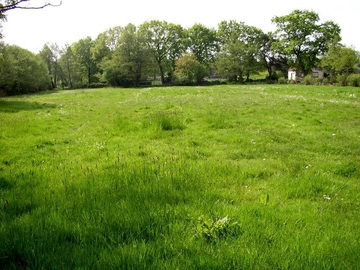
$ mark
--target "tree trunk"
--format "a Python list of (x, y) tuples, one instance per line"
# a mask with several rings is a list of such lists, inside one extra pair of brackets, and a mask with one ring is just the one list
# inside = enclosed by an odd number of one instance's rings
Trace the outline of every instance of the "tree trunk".
[(57, 88), (57, 61), (55, 61), (54, 66), (55, 64), (54, 77), (54, 88)]
[(91, 84), (91, 69), (92, 68), (88, 67), (88, 88), (90, 88)]
[(162, 84), (166, 84), (165, 83), (164, 71), (161, 63), (159, 63), (159, 67), (161, 78), (161, 80)]

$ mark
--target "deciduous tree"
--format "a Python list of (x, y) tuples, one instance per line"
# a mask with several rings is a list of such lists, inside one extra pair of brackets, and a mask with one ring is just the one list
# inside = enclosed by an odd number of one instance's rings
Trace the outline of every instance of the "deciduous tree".
[(192, 53), (194, 54), (196, 58), (199, 62), (208, 66), (214, 61), (217, 54), (219, 50), (219, 42), (217, 34), (215, 29), (208, 28), (201, 24), (194, 24), (191, 28), (187, 29), (187, 46)]
[(129, 23), (123, 30), (121, 35), (119, 39), (111, 60), (109, 63), (111, 68), (107, 70), (108, 74), (112, 74), (118, 77), (117, 81), (124, 82), (131, 81), (134, 87), (139, 86), (142, 79), (146, 78), (147, 72), (151, 64), (151, 56), (150, 51), (146, 43), (142, 32), (138, 31), (135, 25)]
[(53, 44), (45, 44), (43, 48), (39, 53), (39, 54), (43, 59), (47, 65), (49, 71), (49, 75), (51, 80), (51, 84), (49, 88), (49, 89), (53, 89), (57, 87), (58, 76), (60, 71), (58, 62), (60, 55), (60, 51), (59, 46), (55, 43)]
[(259, 29), (255, 27), (246, 25), (242, 22), (237, 22), (232, 20), (230, 21), (223, 21), (219, 24), (218, 31), (218, 35), (221, 41), (221, 47), (219, 56), (216, 64), (218, 73), (229, 80), (242, 82), (245, 75), (248, 80), (251, 73), (256, 73), (264, 68), (261, 59), (260, 49), (262, 42), (263, 32)]
[(93, 44), (93, 40), (89, 37), (80, 40), (72, 45), (72, 51), (74, 55), (75, 60), (78, 64), (79, 71), (80, 71), (82, 76), (86, 81), (88, 87), (91, 87), (91, 83), (96, 82), (95, 79), (97, 79), (93, 76), (96, 74), (96, 64), (93, 57), (92, 50)]
[(0, 88), (8, 95), (12, 95), (30, 93), (36, 92), (42, 90), (46, 90), (50, 82), (46, 65), (42, 58), (38, 55), (36, 55), (29, 51), (14, 45), (5, 45), (2, 49), (1, 53), (3, 57), (0, 61)]
[(331, 46), (329, 50), (325, 56), (321, 59), (321, 63), (322, 67), (326, 69), (330, 74), (333, 80), (337, 75), (348, 75), (353, 72), (356, 67), (356, 64), (360, 61), (355, 50), (351, 48), (343, 46), (339, 44), (335, 45)]
[(289, 14), (284, 16), (277, 16), (272, 19), (272, 21), (276, 26), (275, 36), (276, 42), (273, 43), (273, 49), (278, 52), (284, 54), (287, 58), (289, 62), (288, 64), (296, 68), (302, 75), (306, 75), (310, 73), (314, 67), (318, 65), (320, 60), (320, 56), (327, 52), (331, 44), (336, 43), (340, 41), (340, 27), (335, 23), (331, 21), (328, 21), (324, 23), (319, 23), (320, 19), (318, 14), (312, 11), (304, 10), (296, 10)]
[(176, 67), (174, 73), (174, 79), (175, 83), (185, 84), (198, 83), (208, 74), (208, 72), (205, 66), (199, 62), (196, 56), (192, 53), (188, 53), (186, 54), (185, 54), (176, 61)]
[(184, 29), (179, 25), (174, 24), (163, 21), (154, 20), (152, 21), (146, 22), (140, 25), (140, 31), (144, 37), (147, 45), (154, 59), (158, 66), (160, 73), (162, 83), (165, 83), (165, 73), (166, 71), (171, 74), (175, 68), (175, 62), (181, 55), (185, 50), (184, 33)]

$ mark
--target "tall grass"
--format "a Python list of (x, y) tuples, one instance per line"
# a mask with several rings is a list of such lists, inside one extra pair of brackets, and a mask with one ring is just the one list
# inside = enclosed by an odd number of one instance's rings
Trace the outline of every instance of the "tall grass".
[(292, 85), (276, 86), (232, 86), (125, 89), (111, 89), (49, 92), (41, 95), (23, 96), (0, 99), (0, 196), (1, 200), (0, 221), (0, 266), (4, 269), (215, 269), (357, 269), (360, 246), (358, 213), (360, 208), (359, 166), (360, 106), (358, 88), (322, 87)]

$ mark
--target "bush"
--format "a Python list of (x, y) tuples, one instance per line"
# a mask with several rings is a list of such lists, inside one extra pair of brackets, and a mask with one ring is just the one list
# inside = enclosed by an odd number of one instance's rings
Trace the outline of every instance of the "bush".
[(287, 80), (284, 78), (282, 77), (278, 79), (278, 83), (281, 84), (287, 84)]
[(347, 77), (347, 85), (350, 86), (359, 87), (360, 85), (360, 74), (352, 74)]
[(176, 62), (176, 68), (174, 72), (174, 82), (177, 84), (186, 85), (190, 85), (194, 83), (198, 83), (202, 81), (204, 77), (208, 74), (208, 72), (205, 66), (200, 63), (196, 58), (194, 54), (186, 54), (179, 58)]
[(336, 78), (336, 81), (342, 86), (347, 86), (347, 75), (343, 74), (340, 75), (339, 74)]
[(301, 83), (301, 84), (306, 85), (313, 85), (314, 83), (314, 78), (310, 75), (305, 76), (302, 80)]

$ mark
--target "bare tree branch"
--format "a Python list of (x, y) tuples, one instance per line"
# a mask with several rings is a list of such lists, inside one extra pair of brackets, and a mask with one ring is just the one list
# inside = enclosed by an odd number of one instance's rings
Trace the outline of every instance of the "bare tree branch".
[(49, 6), (56, 7), (61, 6), (62, 4), (62, 0), (57, 4), (54, 4), (47, 2), (40, 6), (32, 6), (31, 3), (30, 3), (27, 5), (21, 5), (21, 4), (30, 2), (31, 1), (29, 0), (12, 0), (14, 1), (10, 1), (10, 3), (4, 5), (0, 4), (0, 14), (2, 14), (10, 10), (17, 9), (33, 9), (31, 10), (38, 9), (42, 9)]

